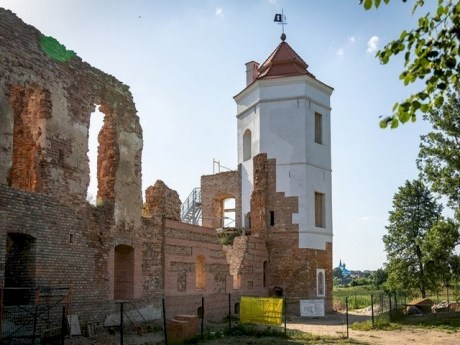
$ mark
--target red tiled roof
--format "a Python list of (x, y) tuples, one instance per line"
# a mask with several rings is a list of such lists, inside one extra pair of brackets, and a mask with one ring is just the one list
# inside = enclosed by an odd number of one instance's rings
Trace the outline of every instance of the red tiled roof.
[(267, 59), (259, 68), (259, 74), (257, 79), (292, 76), (308, 75), (314, 78), (316, 77), (307, 70), (308, 64), (283, 40)]

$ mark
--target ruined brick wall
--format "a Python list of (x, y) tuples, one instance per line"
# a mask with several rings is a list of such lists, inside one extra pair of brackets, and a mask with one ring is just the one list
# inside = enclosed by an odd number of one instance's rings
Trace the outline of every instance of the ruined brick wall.
[(253, 295), (264, 296), (268, 295), (267, 274), (269, 272), (265, 272), (266, 264), (268, 261), (268, 254), (266, 244), (263, 239), (252, 236), (240, 236), (235, 238), (232, 245), (224, 248), (227, 261), (230, 266), (230, 272), (233, 278), (233, 290), (243, 295)]
[(227, 198), (235, 198), (235, 218), (235, 227), (241, 227), (241, 199), (240, 176), (239, 171), (230, 171), (228, 172), (223, 172), (211, 175), (205, 175), (201, 177), (201, 192), (202, 224), (206, 227), (210, 227), (215, 229), (223, 227), (223, 221), (222, 217), (223, 207), (223, 200)]
[[(201, 305), (201, 297), (204, 295), (206, 315), (212, 319), (220, 320), (228, 314), (228, 293), (232, 292), (232, 278), (229, 271), (229, 265), (226, 261), (218, 236), (214, 229), (164, 219), (164, 253), (165, 291), (167, 314), (168, 318), (180, 314), (196, 314), (198, 309)], [(199, 266), (201, 261), (205, 282), (203, 287), (199, 287), (197, 283)]]
[(164, 182), (160, 180), (157, 180), (154, 185), (147, 188), (145, 192), (145, 199), (144, 210), (145, 216), (150, 217), (155, 216), (159, 216), (163, 218), (180, 221), (180, 212), (181, 202), (178, 193), (174, 190), (168, 188)]
[(117, 80), (84, 62), (77, 56), (60, 60), (50, 54), (46, 48), (46, 41), (38, 30), (25, 24), (11, 12), (0, 7), (0, 182), (18, 189), (42, 193), (76, 207), (84, 207), (89, 183), (88, 146), (88, 130), (91, 116), (96, 104), (101, 105), (100, 109), (104, 114), (104, 125), (99, 137), (100, 141), (98, 163), (98, 198), (100, 202), (112, 205), (114, 218), (118, 226), (134, 229), (140, 227), (141, 193), (141, 166), (142, 132), (129, 88)]
[[(164, 292), (161, 218), (141, 219), (141, 170), (142, 132), (129, 88), (114, 78), (92, 67), (76, 56), (61, 60), (46, 52), (42, 35), (34, 28), (25, 24), (11, 12), (0, 8), (0, 285), (8, 279), (11, 286), (56, 287), (72, 287), (72, 311), (83, 321), (101, 322), (106, 315), (119, 309), (114, 298), (133, 298), (147, 304)], [(97, 103), (104, 114), (104, 124), (99, 136), (98, 163), (98, 206), (91, 205), (85, 200), (89, 183), (88, 148), (88, 131), (91, 115)], [(56, 49), (64, 49), (57, 43)]]
[(269, 260), (267, 270), (267, 284), (269, 288), (282, 287), (285, 295), (295, 304), (297, 299), (307, 299), (324, 298), (317, 296), (316, 269), (325, 269), (326, 287), (325, 307), (326, 311), (332, 311), (332, 243), (328, 243), (325, 250), (299, 249), (298, 225), (292, 223), (292, 214), (298, 212), (298, 204), (297, 197), (287, 197), (281, 192), (276, 192), (276, 160), (268, 159), (266, 154), (260, 154), (253, 158), (254, 166), (254, 189), (251, 199), (251, 227), (252, 235), (266, 240)]
[[(30, 254), (34, 263), (33, 272), (33, 279), (18, 285), (24, 287), (73, 287), (73, 302), (81, 307), (78, 311), (83, 318), (96, 318), (101, 315), (101, 311), (97, 310), (100, 306), (99, 302), (107, 299), (107, 258), (104, 259), (103, 248), (98, 242), (98, 238), (86, 238), (85, 233), (88, 227), (84, 218), (76, 214), (74, 210), (57, 202), (46, 196), (16, 190), (0, 184), (0, 243), (5, 243), (8, 235), (26, 235), (34, 239), (34, 250)], [(3, 244), (0, 248), (0, 267), (8, 266), (7, 248)], [(14, 276), (14, 272), (0, 271), (1, 286), (9, 274)], [(92, 303), (96, 303), (99, 307), (91, 307)]]

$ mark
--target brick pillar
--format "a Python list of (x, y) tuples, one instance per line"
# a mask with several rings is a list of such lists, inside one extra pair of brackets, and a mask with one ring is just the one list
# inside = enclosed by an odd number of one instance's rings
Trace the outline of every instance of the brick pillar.
[(263, 153), (258, 155), (253, 158), (253, 175), (254, 185), (250, 203), (251, 213), (251, 233), (256, 236), (265, 237), (268, 224), (268, 216), (267, 212), (268, 206), (268, 168), (267, 155)]

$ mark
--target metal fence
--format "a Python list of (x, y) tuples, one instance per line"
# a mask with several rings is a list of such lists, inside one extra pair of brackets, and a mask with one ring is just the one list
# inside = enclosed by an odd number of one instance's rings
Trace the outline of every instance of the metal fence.
[(67, 331), (66, 327), (67, 323), (65, 317), (70, 297), (68, 288), (12, 288), (4, 287), (0, 289), (0, 331), (2, 344), (35, 344), (39, 339), (42, 344), (63, 344), (64, 336)]

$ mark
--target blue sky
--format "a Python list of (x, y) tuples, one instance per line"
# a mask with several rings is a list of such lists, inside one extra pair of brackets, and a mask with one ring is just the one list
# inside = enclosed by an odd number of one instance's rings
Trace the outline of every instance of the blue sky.
[(331, 0), (199, 0), (194, 1), (178, 0), (159, 1), (153, 0), (0, 0), (0, 6), (12, 10), (26, 23), (34, 26), (44, 34), (54, 37), (89, 63), (129, 85), (138, 111), (144, 135), (143, 164), (143, 190), (160, 178), (170, 187), (178, 191), (183, 201), (200, 182), (200, 175), (213, 173), (213, 158), (226, 167), (236, 168), (236, 106), (232, 97), (245, 87), (245, 63), (251, 60), (263, 62), (280, 42), (281, 27), (273, 22), (274, 14), (284, 10), (288, 24), (285, 28), (288, 43), (309, 65), (309, 71), (322, 81), (335, 89), (332, 98), (332, 135), (334, 266), (342, 259), (349, 269), (375, 269), (382, 266), (385, 256), (382, 240), (394, 192), (408, 179), (415, 179), (418, 173), (415, 162), (418, 153), (419, 137), (430, 129), (420, 118), (415, 124), (407, 124), (396, 130), (381, 130), (378, 125), (378, 116), (388, 114), (393, 104), (407, 96), (411, 91), (397, 79), (403, 67), (400, 59), (382, 67), (375, 57), (375, 51), (400, 33), (402, 29), (410, 28), (423, 11), (412, 17), (410, 4), (394, 1), (376, 11), (366, 11), (355, 1)]

